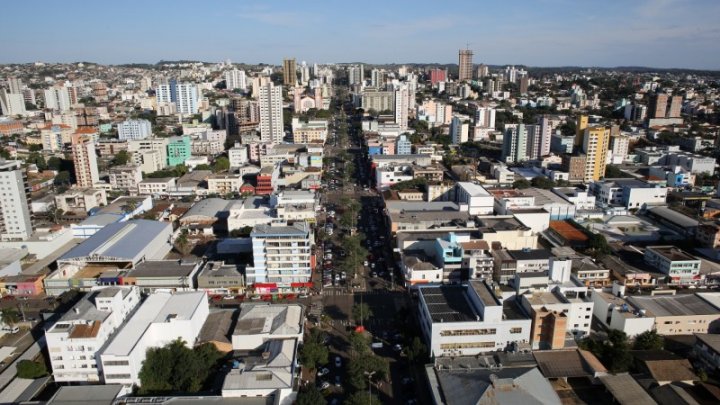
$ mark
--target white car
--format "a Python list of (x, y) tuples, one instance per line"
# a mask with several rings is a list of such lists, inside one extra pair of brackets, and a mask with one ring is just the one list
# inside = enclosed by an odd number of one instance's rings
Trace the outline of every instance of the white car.
[(369, 264), (367, 260), (366, 259), (363, 263), (363, 265), (367, 267)]
[(331, 386), (329, 382), (326, 381), (322, 383), (319, 388), (321, 389), (319, 390), (324, 390), (329, 388)]
[(329, 374), (330, 370), (327, 368), (323, 368), (319, 370), (318, 369), (317, 376), (320, 377), (324, 376), (328, 374)]

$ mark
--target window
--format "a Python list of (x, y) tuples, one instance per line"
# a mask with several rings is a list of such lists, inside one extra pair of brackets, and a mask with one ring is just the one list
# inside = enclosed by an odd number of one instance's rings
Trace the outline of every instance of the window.
[(511, 334), (515, 334), (522, 333), (522, 328), (520, 327), (513, 327), (515, 328), (511, 328), (510, 331)]
[(107, 366), (128, 366), (129, 364), (129, 362), (125, 360), (121, 360), (119, 361), (110, 361), (104, 362), (104, 365)]
[(105, 376), (107, 380), (120, 379), (130, 379), (132, 375), (128, 374), (109, 374)]

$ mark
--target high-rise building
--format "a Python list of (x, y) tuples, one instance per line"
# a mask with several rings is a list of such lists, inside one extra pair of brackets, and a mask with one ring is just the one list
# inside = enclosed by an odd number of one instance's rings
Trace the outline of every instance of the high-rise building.
[(412, 144), (407, 135), (403, 134), (398, 137), (396, 143), (396, 155), (408, 155), (412, 154)]
[(667, 118), (680, 118), (681, 116), (683, 96), (673, 96), (670, 101), (669, 109), (667, 114)]
[(282, 108), (282, 86), (276, 86), (271, 82), (260, 87), (259, 97), (260, 119), (260, 134), (262, 142), (271, 143), (281, 143), (284, 136), (284, 126)]
[(542, 116), (538, 118), (538, 124), (539, 128), (538, 130), (540, 139), (539, 144), (539, 156), (545, 156), (549, 154), (551, 146), (552, 135), (554, 128), (554, 124), (555, 120), (553, 120), (546, 116)]
[(446, 71), (442, 69), (437, 68), (435, 69), (431, 69), (429, 73), (431, 84), (433, 86), (439, 82), (443, 82), (447, 81), (447, 75)]
[(468, 49), (461, 50), (459, 52), (459, 74), (458, 79), (459, 81), (470, 80), (472, 79), (473, 69), (473, 51)]
[(306, 62), (302, 61), (300, 68), (301, 84), (306, 85), (309, 83), (310, 77), (310, 69)]
[(247, 81), (246, 74), (244, 70), (233, 69), (225, 72), (225, 76), (226, 88), (229, 90), (239, 89), (245, 91), (247, 87)]
[(18, 94), (22, 93), (23, 88), (24, 86), (21, 79), (13, 76), (7, 78), (9, 93)]
[(453, 116), (450, 126), (450, 131), (451, 139), (453, 144), (458, 145), (469, 141), (469, 123), (467, 117), (457, 116)]
[(395, 121), (399, 126), (401, 131), (404, 131), (408, 129), (408, 115), (409, 111), (408, 96), (408, 89), (406, 86), (402, 86), (395, 90)]
[(585, 128), (583, 138), (583, 150), (586, 156), (586, 160), (584, 178), (584, 182), (588, 183), (592, 181), (596, 181), (605, 176), (606, 163), (609, 146), (610, 136), (610, 128), (600, 125), (593, 125)]
[(477, 79), (482, 79), (489, 75), (489, 70), (488, 66), (484, 64), (480, 64), (477, 69)]
[(658, 119), (666, 118), (667, 107), (669, 95), (663, 93), (651, 95), (650, 99), (649, 110), (650, 118), (660, 118)]
[(30, 205), (31, 204), (30, 193), (30, 187), (27, 180), (26, 172), (22, 168), (20, 161), (6, 161), (0, 159), (0, 188), (3, 192), (0, 195), (0, 240), (20, 240), (25, 239), (31, 236), (33, 232), (33, 228)]
[(589, 118), (587, 115), (579, 115), (577, 119), (576, 127), (575, 146), (582, 147), (584, 140), (584, 136), (585, 130), (588, 126)]
[(384, 71), (379, 69), (373, 69), (371, 72), (371, 87), (382, 88), (385, 84), (386, 79), (386, 75)]
[(348, 69), (348, 85), (362, 84), (364, 80), (364, 65), (360, 64), (361, 65), (351, 66)]
[(198, 89), (195, 83), (177, 83), (175, 89), (177, 112), (181, 114), (195, 114), (199, 111), (198, 94)]
[(311, 251), (313, 242), (313, 234), (309, 225), (305, 222), (297, 222), (292, 225), (277, 224), (269, 225), (256, 225), (251, 233), (253, 257), (253, 266), (246, 269), (246, 281), (249, 286), (258, 283), (272, 283), (281, 291), (290, 289), (294, 285), (310, 282), (315, 259)]
[(519, 90), (521, 94), (528, 94), (529, 80), (528, 76), (522, 76), (520, 79)]
[(361, 100), (361, 107), (366, 111), (372, 109), (378, 112), (380, 112), (388, 110), (393, 111), (395, 107), (394, 104), (395, 99), (393, 91), (382, 91), (375, 88), (367, 88), (362, 91)]
[(297, 75), (296, 60), (293, 58), (288, 58), (283, 60), (283, 85), (290, 87), (297, 85)]
[(118, 124), (118, 136), (119, 140), (130, 140), (145, 139), (152, 136), (152, 126), (149, 120), (142, 119), (130, 119), (122, 122)]
[(0, 115), (13, 116), (18, 115), (22, 115), (26, 113), (24, 97), (22, 93), (9, 93), (4, 89), (0, 89)]
[(72, 136), (72, 154), (75, 172), (76, 184), (82, 188), (91, 188), (94, 184), (99, 182), (99, 174), (96, 157), (95, 144), (91, 137), (77, 133)]
[(498, 90), (498, 86), (496, 86), (496, 81), (491, 78), (487, 78), (484, 84), (484, 88), (485, 90), (488, 94), (492, 94), (494, 91)]
[(171, 167), (184, 164), (186, 160), (190, 158), (192, 150), (190, 136), (177, 136), (169, 138), (167, 145), (167, 164)]
[(519, 124), (508, 127), (503, 137), (502, 160), (507, 163), (521, 162), (522, 161), (528, 160), (527, 146), (528, 142), (527, 132), (524, 124)]
[(66, 111), (70, 110), (72, 105), (68, 91), (68, 88), (60, 86), (55, 86), (48, 89), (44, 90), (44, 94), (45, 106), (46, 109), (55, 110)]
[(475, 112), (475, 127), (491, 128), (495, 128), (496, 109), (489, 107), (478, 107)]

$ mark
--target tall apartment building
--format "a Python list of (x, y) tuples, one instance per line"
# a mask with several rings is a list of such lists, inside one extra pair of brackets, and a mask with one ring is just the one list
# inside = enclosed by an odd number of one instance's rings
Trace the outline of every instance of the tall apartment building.
[(112, 188), (115, 189), (131, 190), (132, 191), (137, 190), (138, 185), (142, 180), (142, 173), (140, 165), (125, 165), (123, 166), (116, 166), (108, 169), (109, 178), (109, 182)]
[(0, 240), (20, 240), (25, 239), (31, 236), (33, 232), (32, 220), (30, 206), (31, 202), (30, 197), (30, 188), (27, 179), (26, 172), (22, 169), (20, 161), (6, 161), (0, 159), (0, 189), (3, 191), (0, 194)]
[(128, 141), (128, 152), (132, 152), (132, 158), (133, 164), (140, 165), (142, 173), (151, 173), (163, 169), (167, 164), (167, 152), (168, 138), (150, 138), (142, 140)]
[(15, 93), (9, 92), (5, 89), (0, 89), (0, 115), (13, 116), (18, 115), (22, 115), (26, 113), (24, 96), (20, 93)]
[(462, 50), (462, 48), (459, 52), (459, 73), (458, 80), (460, 81), (471, 80), (473, 75), (473, 51), (468, 49)]
[(386, 75), (385, 71), (378, 69), (372, 69), (371, 72), (371, 87), (373, 87), (380, 88), (384, 86), (386, 81)]
[(259, 97), (260, 119), (260, 134), (262, 142), (271, 143), (281, 143), (284, 136), (284, 126), (282, 108), (282, 86), (276, 86), (271, 82), (260, 87)]
[(101, 382), (101, 371), (102, 367), (98, 353), (117, 329), (140, 302), (139, 288), (134, 287), (108, 287), (93, 291), (87, 295), (45, 332), (46, 341), (54, 378), (56, 382), (70, 382), (97, 383)]
[(495, 108), (489, 107), (478, 107), (475, 112), (475, 126), (486, 128), (495, 128), (496, 112)]
[(375, 88), (367, 88), (363, 90), (361, 98), (361, 106), (366, 112), (372, 109), (378, 112), (385, 111), (394, 111), (395, 107), (395, 95), (393, 91), (382, 91)]
[(522, 161), (528, 160), (528, 153), (527, 149), (528, 143), (528, 136), (525, 124), (518, 124), (515, 126), (509, 127), (506, 131), (503, 137), (502, 160), (507, 163), (521, 162)]
[(294, 87), (297, 83), (297, 69), (296, 62), (295, 58), (287, 58), (283, 60), (283, 86)]
[(584, 177), (584, 182), (596, 181), (605, 176), (606, 164), (609, 146), (610, 134), (610, 128), (598, 125), (586, 128), (583, 137), (583, 150), (586, 156), (585, 172)]
[(556, 121), (546, 116), (542, 116), (538, 118), (539, 146), (539, 156), (545, 156), (550, 154), (552, 136)]
[(467, 117), (462, 116), (453, 116), (450, 126), (450, 133), (451, 139), (453, 144), (458, 145), (469, 141), (469, 121)]
[(311, 273), (315, 264), (311, 249), (314, 239), (310, 226), (305, 222), (297, 222), (292, 225), (257, 225), (251, 233), (253, 256), (253, 266), (246, 269), (246, 281), (248, 285), (266, 284), (272, 284), (273, 288), (284, 289), (305, 285), (311, 281)]
[(63, 111), (67, 111), (71, 109), (72, 105), (69, 92), (67, 87), (61, 86), (55, 86), (48, 89), (44, 90), (45, 109), (58, 110)]
[(669, 96), (664, 93), (659, 93), (661, 94), (656, 94), (650, 97), (649, 110), (650, 118), (666, 118), (667, 107)]
[(199, 110), (199, 101), (198, 103), (199, 93), (197, 84), (184, 82), (180, 83), (171, 79), (168, 83), (161, 83), (156, 90), (156, 100), (158, 104), (165, 103), (175, 103), (177, 113), (182, 114), (196, 114)]
[(7, 78), (8, 87), (10, 93), (19, 94), (23, 92), (24, 86), (24, 85), (21, 79), (14, 76), (11, 76)]
[(435, 69), (431, 69), (429, 73), (430, 81), (432, 86), (433, 86), (439, 82), (443, 82), (447, 81), (447, 74), (446, 70), (445, 70), (437, 68)]
[(95, 144), (90, 137), (75, 133), (72, 138), (72, 154), (75, 172), (76, 182), (77, 186), (83, 188), (92, 188), (94, 184), (99, 182), (99, 174), (95, 148)]
[(178, 165), (185, 164), (185, 161), (191, 157), (192, 148), (190, 138), (189, 136), (178, 136), (176, 137), (172, 137), (168, 140), (167, 147), (167, 164), (172, 167)]
[(406, 86), (402, 86), (395, 90), (394, 98), (395, 114), (395, 123), (399, 125), (399, 129), (402, 131), (406, 131), (408, 128), (408, 124), (409, 102), (408, 95), (409, 91)]
[(145, 139), (152, 136), (152, 126), (149, 120), (141, 119), (132, 119), (130, 120), (126, 120), (118, 124), (118, 138), (121, 140), (130, 140)]
[(226, 71), (224, 75), (226, 84), (226, 88), (229, 90), (239, 89), (244, 91), (247, 87), (247, 81), (246, 74), (244, 70), (232, 69), (233, 70)]
[(476, 75), (477, 79), (481, 79), (484, 78), (489, 75), (489, 70), (488, 66), (484, 64), (480, 64), (477, 69), (476, 71)]
[(683, 97), (681, 96), (673, 96), (670, 101), (669, 110), (668, 108), (667, 118), (680, 118), (681, 116), (682, 105)]
[(362, 84), (364, 81), (364, 65), (361, 64), (356, 66), (350, 66), (348, 69), (348, 85)]

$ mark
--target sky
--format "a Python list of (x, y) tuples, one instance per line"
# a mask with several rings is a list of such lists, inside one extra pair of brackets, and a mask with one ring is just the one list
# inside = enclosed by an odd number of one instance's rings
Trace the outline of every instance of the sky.
[(357, 1), (293, 0), (142, 0), (103, 1), (95, 0), (3, 0), (0, 9), (0, 63), (89, 61), (106, 64), (135, 63), (155, 63), (161, 60), (198, 60), (213, 62), (229, 59), (233, 62), (281, 64), (283, 58), (290, 57), (310, 63), (359, 62), (372, 63), (456, 63), (458, 49), (468, 47), (474, 51), (474, 62), (496, 65), (517, 64), (532, 66), (642, 66), (668, 68), (720, 69), (720, 0), (467, 0), (432, 1), (364, 0)]

